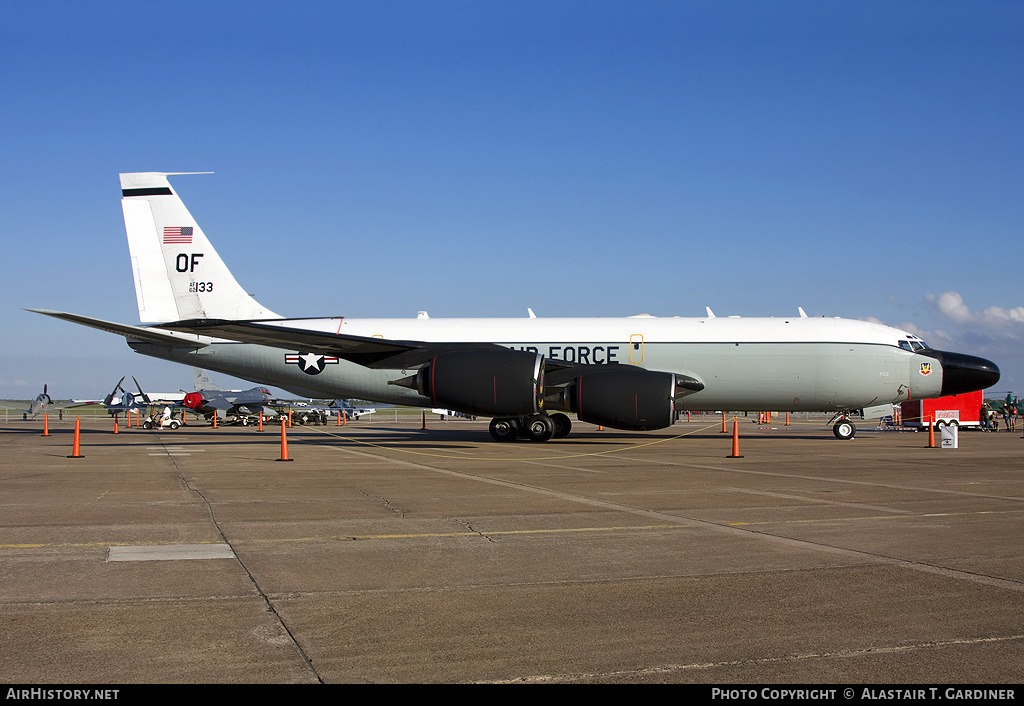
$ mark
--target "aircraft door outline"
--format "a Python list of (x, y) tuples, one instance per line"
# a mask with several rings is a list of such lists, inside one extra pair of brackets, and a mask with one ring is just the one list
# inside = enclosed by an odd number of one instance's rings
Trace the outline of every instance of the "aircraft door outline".
[(644, 354), (644, 340), (642, 334), (630, 334), (629, 358), (629, 362), (635, 364), (639, 364), (643, 362)]

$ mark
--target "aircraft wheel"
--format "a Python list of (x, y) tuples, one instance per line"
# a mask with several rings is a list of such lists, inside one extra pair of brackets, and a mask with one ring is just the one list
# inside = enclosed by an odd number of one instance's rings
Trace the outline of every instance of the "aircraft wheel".
[(496, 418), (491, 420), (489, 427), (489, 431), (492, 438), (497, 441), (514, 441), (518, 436), (519, 432), (519, 428), (516, 420), (507, 418)]
[(528, 418), (525, 426), (530, 440), (534, 442), (544, 442), (550, 440), (555, 435), (555, 423), (548, 415), (542, 414), (537, 414)]
[(566, 415), (561, 413), (551, 414), (550, 418), (555, 425), (554, 438), (564, 438), (569, 435), (572, 426), (570, 418)]
[(833, 433), (837, 439), (846, 440), (853, 438), (856, 432), (856, 428), (854, 424), (848, 420), (843, 419), (836, 423), (833, 428)]
[(241, 425), (244, 426), (248, 426), (249, 422), (247, 417), (242, 417), (241, 420)]

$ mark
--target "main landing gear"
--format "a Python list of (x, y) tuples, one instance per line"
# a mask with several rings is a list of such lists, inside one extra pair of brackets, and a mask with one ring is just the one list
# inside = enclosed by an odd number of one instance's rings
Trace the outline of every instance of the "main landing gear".
[(544, 442), (554, 438), (563, 438), (568, 435), (571, 429), (571, 422), (568, 415), (557, 413), (552, 415), (544, 414), (536, 414), (529, 417), (515, 418), (495, 418), (490, 421), (489, 432), (493, 439), (497, 441), (513, 441), (521, 435), (535, 442)]

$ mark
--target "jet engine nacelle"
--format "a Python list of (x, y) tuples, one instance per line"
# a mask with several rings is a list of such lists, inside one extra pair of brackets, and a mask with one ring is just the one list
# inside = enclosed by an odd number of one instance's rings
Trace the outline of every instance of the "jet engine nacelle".
[(675, 421), (675, 399), (677, 382), (676, 374), (629, 368), (622, 370), (611, 370), (585, 373), (577, 378), (570, 391), (570, 409), (583, 421), (620, 429), (640, 431), (659, 429), (671, 426)]
[(197, 410), (204, 405), (205, 401), (202, 395), (197, 392), (189, 392), (184, 397), (183, 404), (187, 409)]
[(415, 377), (416, 388), (420, 394), (429, 397), (435, 406), (481, 416), (501, 417), (526, 416), (538, 413), (543, 405), (543, 357), (537, 353), (499, 349), (480, 351), (460, 351), (438, 354), (427, 365), (420, 369)]

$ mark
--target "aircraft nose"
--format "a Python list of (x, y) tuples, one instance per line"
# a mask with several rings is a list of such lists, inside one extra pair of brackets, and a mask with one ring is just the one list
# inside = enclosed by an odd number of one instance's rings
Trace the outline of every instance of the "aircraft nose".
[(937, 359), (941, 363), (943, 374), (941, 392), (942, 396), (953, 395), (985, 389), (996, 384), (1000, 378), (1000, 371), (996, 364), (986, 359), (980, 357), (951, 352), (933, 351), (927, 351), (923, 353)]

